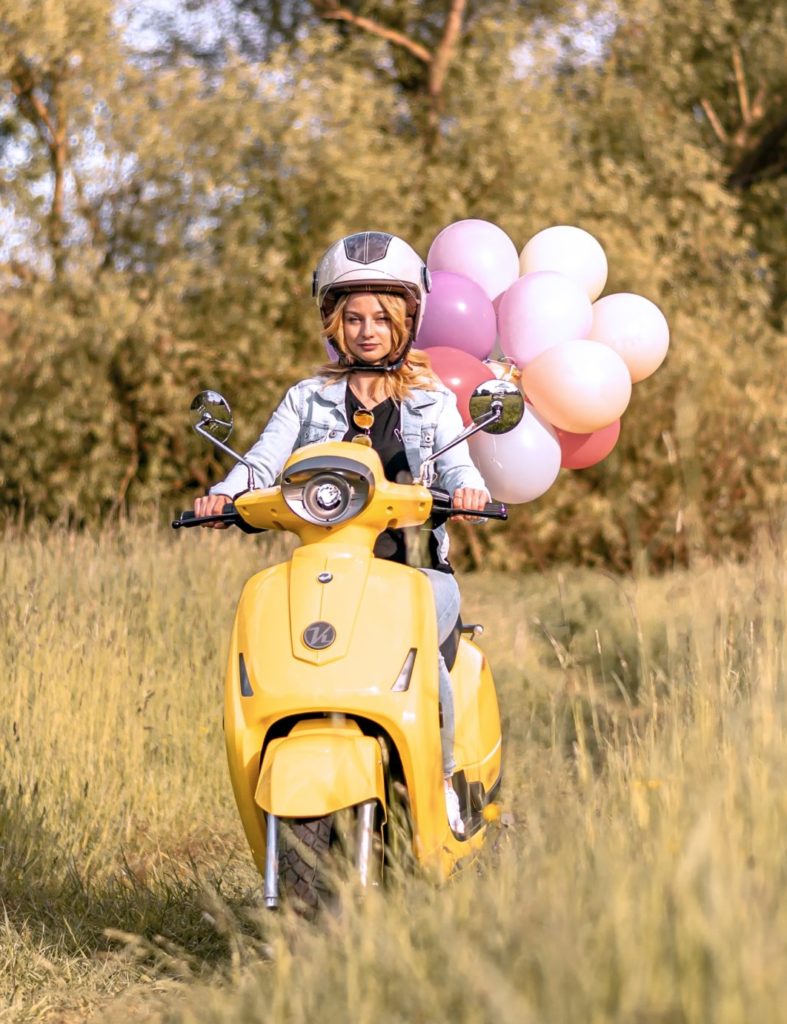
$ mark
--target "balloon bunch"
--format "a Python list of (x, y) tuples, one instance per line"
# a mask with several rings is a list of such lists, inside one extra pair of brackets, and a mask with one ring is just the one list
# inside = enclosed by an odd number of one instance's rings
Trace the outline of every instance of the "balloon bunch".
[[(612, 451), (620, 434), (620, 419), (630, 400), (632, 385), (653, 373), (663, 361), (669, 344), (669, 325), (660, 310), (647, 298), (626, 292), (599, 297), (607, 280), (608, 263), (599, 241), (581, 228), (563, 225), (545, 228), (528, 241), (520, 254), (503, 229), (483, 220), (460, 220), (443, 229), (435, 238), (426, 257), (433, 285), (415, 346), (428, 350), (434, 371), (456, 395), (464, 422), (470, 423), (468, 401), (474, 387), (493, 376), (518, 381), (526, 397), (525, 416), (515, 430), (498, 436), (481, 432), (470, 439), (471, 452), (495, 498), (512, 503), (528, 502), (543, 495), (556, 479), (560, 468), (582, 469), (598, 463)], [(492, 356), (497, 345), (502, 358)]]

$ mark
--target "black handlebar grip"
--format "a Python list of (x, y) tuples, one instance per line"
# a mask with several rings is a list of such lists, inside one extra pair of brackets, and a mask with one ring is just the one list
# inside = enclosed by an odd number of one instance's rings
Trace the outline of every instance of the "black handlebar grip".
[(484, 507), (484, 514), (487, 518), (491, 518), (503, 520), (507, 520), (508, 516), (508, 511), (507, 506), (504, 502), (490, 501)]
[(196, 513), (192, 510), (185, 510), (179, 514), (178, 518), (172, 521), (171, 525), (173, 529), (178, 529), (182, 527), (188, 527), (198, 525), (193, 521), (197, 518)]

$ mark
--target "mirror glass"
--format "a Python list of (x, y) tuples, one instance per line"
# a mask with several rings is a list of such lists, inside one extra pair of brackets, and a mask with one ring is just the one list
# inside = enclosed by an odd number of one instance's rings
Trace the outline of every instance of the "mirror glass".
[(497, 407), (501, 409), (500, 417), (482, 428), (486, 433), (501, 434), (508, 432), (518, 425), (524, 414), (524, 395), (515, 383), (503, 380), (493, 379), (479, 385), (473, 392), (469, 401), (469, 411), (474, 422), (478, 423), (480, 419)]
[(190, 408), (190, 415), (192, 426), (223, 443), (230, 437), (233, 427), (232, 413), (228, 402), (220, 393), (210, 390), (206, 390), (199, 393), (192, 402)]

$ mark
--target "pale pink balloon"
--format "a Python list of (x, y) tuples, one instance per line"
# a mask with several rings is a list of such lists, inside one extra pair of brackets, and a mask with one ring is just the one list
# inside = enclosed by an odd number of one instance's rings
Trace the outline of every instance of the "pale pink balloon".
[(482, 475), (494, 499), (514, 504), (532, 501), (543, 495), (553, 484), (560, 470), (561, 451), (556, 432), (538, 413), (532, 406), (526, 403), (524, 416), (517, 427), (507, 433), (497, 435), (480, 432), (469, 439), (472, 458)]
[(540, 231), (527, 242), (520, 255), (520, 271), (523, 275), (538, 271), (548, 270), (558, 272), (574, 280), (592, 301), (600, 295), (607, 280), (608, 268), (607, 258), (601, 245), (589, 232), (577, 227), (566, 225), (556, 225)]
[(614, 293), (599, 299), (593, 306), (593, 323), (587, 336), (608, 346), (619, 354), (628, 367), (633, 383), (638, 382), (650, 376), (663, 362), (669, 346), (669, 329), (667, 321), (659, 307), (645, 297), (631, 293)]
[(525, 275), (512, 284), (505, 293), (499, 305), (498, 322), (501, 349), (520, 366), (524, 366), (556, 343), (585, 337), (591, 328), (593, 312), (590, 299), (578, 284), (561, 274), (548, 270)]
[(440, 231), (431, 244), (427, 258), (427, 266), (432, 271), (447, 271), (469, 277), (483, 288), (489, 298), (493, 300), (519, 277), (519, 260), (515, 245), (506, 233), (496, 225), (483, 220), (468, 219), (455, 222)]
[(556, 432), (560, 443), (562, 455), (561, 467), (578, 470), (587, 468), (596, 464), (604, 459), (614, 449), (620, 434), (621, 424), (619, 419), (601, 429), (590, 433), (573, 433), (556, 428)]
[(522, 370), (522, 386), (532, 404), (548, 422), (561, 429), (576, 433), (590, 433), (609, 425), (621, 416), (630, 401), (632, 384), (628, 368), (619, 355), (607, 346), (591, 340), (573, 340), (560, 342), (545, 351)]

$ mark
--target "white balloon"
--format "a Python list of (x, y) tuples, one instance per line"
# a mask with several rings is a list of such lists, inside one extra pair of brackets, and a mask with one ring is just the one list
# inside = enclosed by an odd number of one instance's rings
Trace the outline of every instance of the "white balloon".
[(586, 293), (592, 302), (603, 292), (608, 273), (608, 262), (602, 246), (591, 234), (580, 228), (567, 225), (558, 225), (541, 230), (527, 242), (520, 255), (520, 275), (540, 271), (554, 271), (573, 279)]
[(541, 496), (551, 487), (559, 473), (561, 461), (561, 449), (557, 434), (529, 403), (525, 403), (525, 413), (520, 423), (508, 433), (496, 435), (480, 432), (469, 439), (472, 458), (483, 477), (494, 499), (514, 504), (532, 501)]
[(616, 351), (627, 365), (633, 382), (638, 382), (650, 376), (663, 362), (669, 346), (669, 325), (659, 307), (645, 297), (631, 293), (615, 293), (602, 298), (593, 304), (593, 322), (588, 338), (601, 342)]

